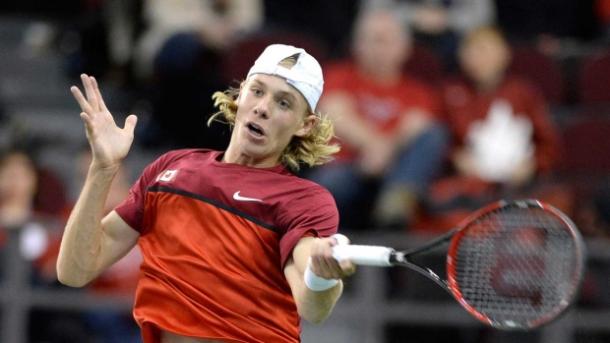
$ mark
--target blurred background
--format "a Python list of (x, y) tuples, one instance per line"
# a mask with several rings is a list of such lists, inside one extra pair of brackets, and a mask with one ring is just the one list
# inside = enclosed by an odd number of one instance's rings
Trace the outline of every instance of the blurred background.
[[(572, 217), (586, 238), (589, 253), (588, 268), (577, 304), (559, 321), (532, 332), (500, 332), (486, 328), (467, 315), (451, 297), (411, 271), (364, 268), (346, 282), (346, 292), (329, 320), (321, 326), (303, 325), (303, 342), (557, 342), (610, 342), (610, 16), (610, 0), (320, 0), (298, 1), (260, 0), (61, 0), (49, 2), (4, 0), (0, 4), (0, 342), (139, 342), (139, 332), (129, 312), (140, 256), (136, 249), (85, 289), (68, 289), (57, 284), (54, 266), (63, 226), (82, 184), (90, 158), (78, 107), (68, 91), (83, 72), (95, 76), (119, 125), (130, 112), (139, 116), (134, 147), (115, 182), (107, 203), (108, 212), (121, 201), (145, 165), (168, 149), (195, 147), (224, 149), (230, 133), (222, 124), (205, 125), (213, 111), (211, 93), (238, 85), (255, 59), (269, 43), (288, 43), (304, 48), (322, 62), (326, 83), (319, 110), (335, 121), (337, 139), (344, 149), (331, 164), (299, 173), (326, 186), (334, 194), (341, 213), (341, 230), (357, 242), (412, 247), (456, 225), (471, 211), (497, 199), (536, 198), (549, 202)], [(442, 252), (426, 261), (443, 269)]]

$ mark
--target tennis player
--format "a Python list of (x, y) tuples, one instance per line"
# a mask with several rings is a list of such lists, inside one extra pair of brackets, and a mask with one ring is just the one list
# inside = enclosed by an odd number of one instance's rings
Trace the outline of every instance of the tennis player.
[(302, 49), (285, 45), (270, 45), (259, 57), (238, 89), (215, 93), (213, 97), (220, 110), (211, 120), (224, 120), (232, 126), (231, 140), (225, 152), (200, 149), (170, 151), (148, 166), (131, 189), (129, 195), (114, 211), (102, 218), (104, 203), (113, 178), (131, 146), (137, 119), (133, 114), (127, 117), (124, 128), (119, 128), (105, 105), (95, 79), (82, 74), (85, 95), (76, 87), (70, 88), (82, 110), (81, 117), (84, 122), (93, 157), (83, 189), (66, 225), (57, 266), (59, 280), (68, 286), (83, 287), (138, 244), (143, 256), (134, 306), (134, 316), (141, 328), (144, 342), (300, 342), (300, 317), (314, 323), (322, 322), (331, 312), (342, 291), (342, 279), (356, 270), (350, 261), (338, 262), (331, 257), (339, 220), (335, 202), (327, 190), (292, 173), (301, 163), (313, 166), (328, 161), (339, 148), (329, 144), (333, 130), (329, 120), (314, 112), (323, 88), (322, 70), (317, 61)]

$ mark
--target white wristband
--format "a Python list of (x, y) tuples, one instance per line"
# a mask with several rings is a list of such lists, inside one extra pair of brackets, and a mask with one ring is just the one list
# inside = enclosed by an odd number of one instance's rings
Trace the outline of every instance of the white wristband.
[(327, 279), (320, 277), (313, 272), (310, 267), (311, 263), (311, 259), (310, 259), (305, 270), (304, 275), (304, 281), (306, 285), (310, 290), (317, 291), (323, 291), (331, 288), (338, 284), (339, 280), (337, 279)]

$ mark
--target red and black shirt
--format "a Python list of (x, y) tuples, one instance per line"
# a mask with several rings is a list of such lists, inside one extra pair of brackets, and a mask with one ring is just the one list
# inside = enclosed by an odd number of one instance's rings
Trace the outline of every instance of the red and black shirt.
[(130, 191), (128, 198), (115, 211), (133, 228), (140, 232), (139, 244), (143, 257), (134, 308), (134, 316), (142, 328), (145, 342), (157, 342), (160, 328), (180, 335), (236, 342), (298, 342), (300, 333), (299, 318), (290, 288), (284, 276), (283, 269), (298, 241), (305, 235), (330, 236), (338, 230), (338, 214), (334, 200), (327, 190), (312, 182), (293, 175), (282, 166), (270, 168), (254, 168), (220, 161), (223, 152), (204, 150), (176, 150), (164, 155), (147, 167)]

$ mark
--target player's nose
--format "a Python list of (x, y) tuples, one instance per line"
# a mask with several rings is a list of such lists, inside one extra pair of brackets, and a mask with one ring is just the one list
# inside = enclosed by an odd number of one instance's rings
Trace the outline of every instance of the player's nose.
[(261, 99), (260, 99), (258, 103), (256, 105), (254, 109), (254, 114), (264, 119), (268, 118), (269, 114), (269, 108), (270, 104), (269, 98), (265, 97)]

